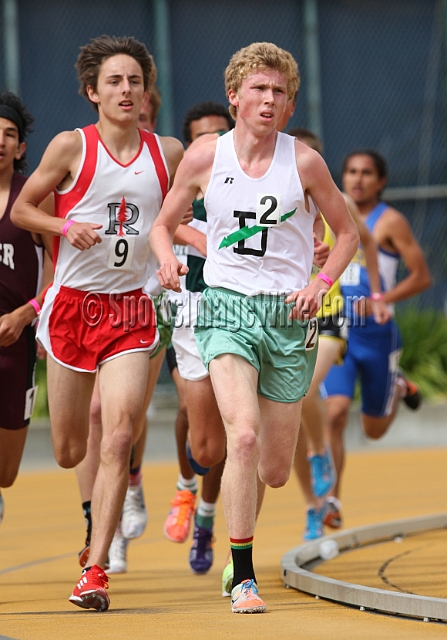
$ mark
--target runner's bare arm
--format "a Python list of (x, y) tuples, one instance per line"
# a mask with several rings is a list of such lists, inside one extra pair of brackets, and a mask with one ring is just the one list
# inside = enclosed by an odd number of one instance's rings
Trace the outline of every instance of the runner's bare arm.
[[(324, 216), (336, 237), (336, 242), (324, 266), (324, 272), (333, 282), (339, 278), (356, 252), (359, 241), (359, 235), (355, 224), (347, 208), (344, 198), (336, 186), (324, 161), (319, 154), (302, 143), (295, 141), (297, 161), (297, 166), (304, 192), (308, 193)], [(306, 319), (314, 316), (321, 305), (322, 295), (330, 289), (329, 285), (320, 278), (315, 278), (306, 288), (287, 297), (288, 302), (296, 301), (296, 305), (292, 312), (292, 316), (301, 319)]]
[(183, 145), (181, 143), (178, 139), (171, 137), (160, 137), (160, 142), (166, 161), (170, 178), (170, 186), (172, 186), (176, 171), (184, 153)]
[(422, 291), (431, 286), (431, 276), (422, 250), (415, 238), (413, 234), (410, 226), (403, 214), (390, 207), (384, 214), (382, 224), (385, 229), (380, 232), (386, 236), (391, 249), (400, 255), (408, 271), (408, 275), (397, 283), (395, 287), (386, 292), (384, 297), (387, 303), (391, 303), (406, 299)]
[[(352, 198), (348, 194), (343, 194), (347, 205), (350, 212), (358, 229), (370, 282), (370, 288), (372, 293), (382, 293), (378, 259), (378, 246), (363, 220), (357, 206)], [(375, 321), (379, 324), (384, 324), (391, 319), (392, 314), (386, 302), (382, 299), (375, 300), (371, 298), (367, 298), (364, 302), (366, 316), (373, 314)]]
[(173, 185), (166, 197), (159, 215), (152, 228), (150, 235), (151, 246), (160, 264), (158, 274), (161, 285), (165, 288), (180, 291), (180, 284), (179, 275), (187, 274), (187, 267), (178, 260), (172, 250), (172, 244), (175, 232), (182, 219), (185, 212), (199, 192), (205, 190), (205, 185), (210, 173), (214, 156), (215, 143), (211, 141), (208, 145), (201, 145), (200, 149), (192, 149), (188, 150), (179, 165)]
[[(20, 337), (24, 328), (35, 320), (37, 315), (35, 307), (28, 302), (15, 309), (11, 313), (0, 315), (0, 346), (7, 347), (15, 343)], [(52, 281), (53, 273), (52, 265), (50, 257), (45, 250), (44, 257), (44, 264), (41, 288), (38, 294), (33, 298), (41, 308), (43, 302), (43, 295), (45, 290), (48, 285)]]
[[(62, 230), (66, 222), (63, 218), (56, 218), (38, 207), (44, 201), (54, 189), (60, 186), (67, 188), (72, 182), (79, 166), (82, 152), (82, 141), (79, 132), (73, 131), (67, 131), (59, 134), (51, 141), (46, 150), (39, 165), (24, 185), (11, 211), (11, 219), (15, 225), (35, 233), (44, 234), (62, 235)], [(74, 223), (68, 230), (66, 236), (68, 241), (78, 249), (86, 249), (102, 241), (94, 229), (99, 229), (102, 225), (87, 223)]]
[(205, 259), (206, 257), (206, 245), (207, 241), (206, 234), (188, 225), (181, 224), (177, 229), (174, 236), (174, 243), (182, 245), (190, 245), (199, 251)]

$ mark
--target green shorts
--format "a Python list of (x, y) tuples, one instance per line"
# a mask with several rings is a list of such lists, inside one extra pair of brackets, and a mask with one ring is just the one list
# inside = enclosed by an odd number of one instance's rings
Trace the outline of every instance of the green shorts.
[(157, 320), (157, 330), (158, 328), (160, 338), (158, 346), (155, 352), (151, 355), (151, 359), (157, 355), (164, 347), (168, 347), (171, 342), (172, 333), (173, 329), (169, 299), (166, 291), (164, 291), (156, 296), (152, 296), (152, 298), (156, 312)]
[(234, 354), (242, 356), (258, 371), (258, 394), (270, 400), (286, 403), (298, 402), (306, 393), (312, 378), (318, 347), (318, 324), (316, 319), (302, 322), (287, 319), (293, 304), (285, 304), (285, 296), (279, 296), (262, 294), (249, 297), (230, 290), (218, 288), (208, 288), (202, 295), (195, 333), (197, 346), (202, 360), (208, 369), (211, 360), (222, 354)]

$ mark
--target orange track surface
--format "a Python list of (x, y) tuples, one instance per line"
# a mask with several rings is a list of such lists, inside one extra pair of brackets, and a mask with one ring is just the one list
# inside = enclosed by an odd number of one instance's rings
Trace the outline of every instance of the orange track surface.
[[(5, 517), (0, 529), (0, 637), (28, 640), (76, 638), (148, 638), (205, 639), (243, 637), (260, 639), (269, 638), (418, 639), (447, 638), (446, 624), (424, 622), (364, 612), (323, 601), (284, 587), (280, 575), (280, 561), (283, 553), (300, 543), (304, 524), (303, 503), (294, 477), (283, 489), (268, 490), (255, 537), (254, 556), (260, 593), (269, 607), (265, 614), (241, 615), (231, 614), (229, 599), (220, 596), (220, 576), (228, 550), (228, 541), (220, 504), (216, 522), (215, 564), (207, 576), (195, 576), (190, 572), (187, 559), (190, 543), (174, 544), (164, 538), (162, 528), (175, 487), (178, 471), (175, 463), (147, 465), (144, 470), (144, 486), (150, 521), (145, 535), (129, 545), (129, 572), (124, 575), (110, 577), (111, 609), (103, 614), (76, 608), (66, 600), (80, 575), (77, 558), (85, 533), (74, 471), (23, 473), (12, 488), (4, 491)], [(438, 513), (446, 509), (447, 449), (349, 454), (344, 484), (343, 514), (347, 528), (401, 518)], [(399, 586), (422, 594), (445, 597), (445, 567), (442, 579), (441, 563), (445, 565), (446, 533), (442, 532), (432, 544), (429, 534), (408, 539), (408, 544), (422, 547), (416, 552), (420, 574), (416, 582), (411, 562), (396, 561), (390, 579), (399, 581)], [(337, 568), (345, 580), (366, 582), (390, 556), (404, 549), (403, 544), (387, 543), (362, 550), (368, 557), (345, 554), (346, 562)], [(326, 565), (341, 563), (342, 557)], [(385, 587), (382, 581), (371, 586)], [(430, 543), (435, 551), (427, 553)]]

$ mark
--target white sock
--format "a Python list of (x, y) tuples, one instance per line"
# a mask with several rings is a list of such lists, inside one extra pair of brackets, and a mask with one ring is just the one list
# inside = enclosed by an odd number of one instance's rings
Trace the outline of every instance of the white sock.
[(341, 510), (341, 501), (337, 498), (333, 496), (330, 496), (326, 498), (326, 501), (331, 503), (339, 510)]
[(208, 518), (213, 518), (216, 513), (216, 503), (207, 503), (201, 498), (198, 505), (196, 513), (200, 516)]
[(178, 477), (177, 486), (177, 490), (188, 490), (195, 494), (197, 493), (198, 486), (195, 474), (191, 479), (185, 479), (180, 472)]

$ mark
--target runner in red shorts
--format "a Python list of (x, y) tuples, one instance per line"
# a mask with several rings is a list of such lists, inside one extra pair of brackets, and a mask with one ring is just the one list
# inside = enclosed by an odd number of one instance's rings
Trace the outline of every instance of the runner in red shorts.
[[(76, 64), (81, 92), (90, 102), (100, 117), (95, 125), (59, 134), (50, 143), (37, 169), (27, 183), (13, 210), (13, 220), (19, 226), (35, 232), (54, 234), (55, 283), (48, 293), (42, 311), (38, 337), (48, 352), (48, 395), (55, 457), (62, 467), (74, 467), (85, 457), (87, 443), (90, 402), (97, 369), (102, 407), (103, 432), (100, 463), (92, 494), (92, 530), (89, 563), (69, 599), (76, 605), (103, 611), (108, 608), (107, 577), (104, 571), (107, 555), (121, 512), (127, 487), (130, 453), (135, 434), (135, 422), (144, 400), (150, 355), (157, 345), (158, 337), (151, 301), (141, 291), (157, 262), (149, 247), (148, 235), (184, 150), (181, 143), (173, 138), (166, 138), (138, 129), (138, 116), (145, 92), (150, 90), (156, 75), (155, 65), (144, 45), (132, 38), (101, 36), (82, 47)], [(55, 217), (40, 213), (37, 206), (53, 190), (55, 194)]]

